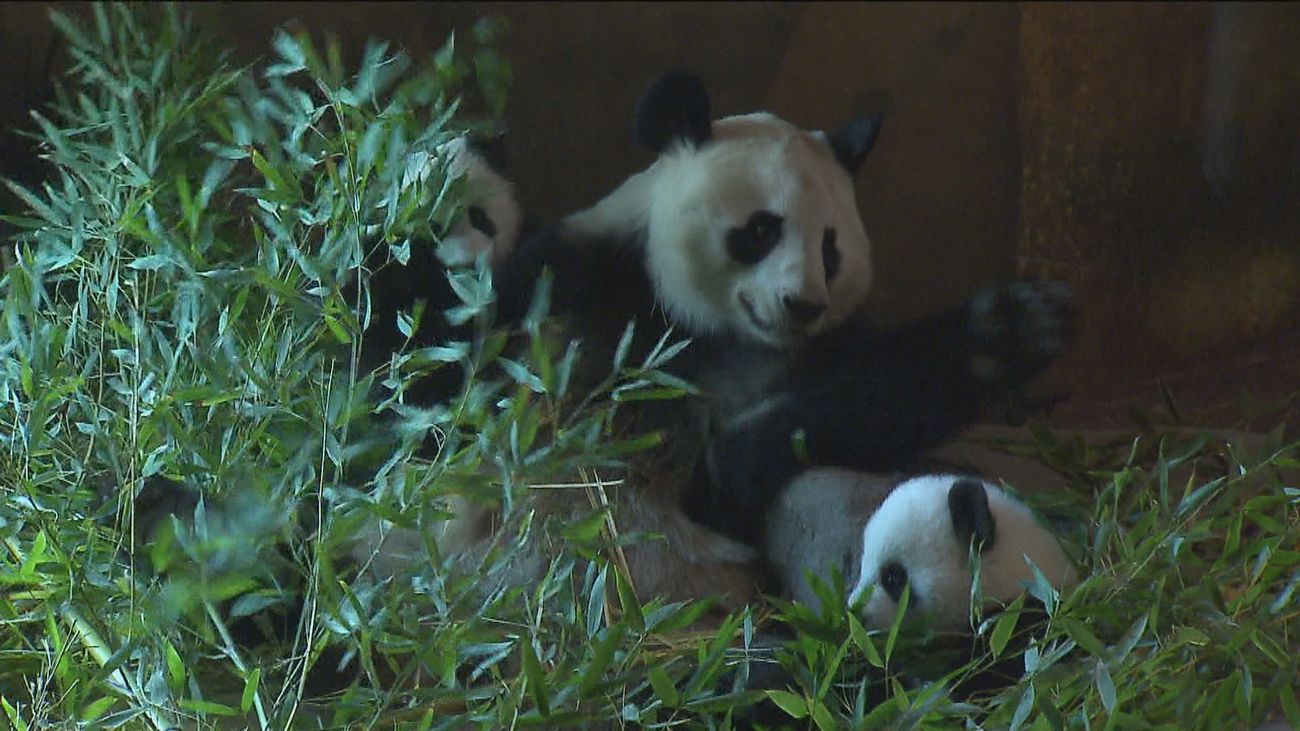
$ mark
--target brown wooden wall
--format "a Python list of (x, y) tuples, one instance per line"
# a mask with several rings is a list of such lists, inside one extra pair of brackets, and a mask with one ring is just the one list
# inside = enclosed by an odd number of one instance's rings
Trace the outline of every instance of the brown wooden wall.
[[(426, 54), (486, 11), (505, 17), (513, 27), (502, 48), (515, 69), (509, 112), (515, 176), (530, 207), (550, 217), (587, 204), (650, 158), (630, 143), (631, 105), (646, 82), (667, 67), (693, 68), (709, 83), (718, 115), (768, 108), (806, 127), (830, 127), (854, 112), (884, 111), (887, 125), (861, 176), (859, 198), (882, 274), (872, 304), (882, 321), (905, 319), (962, 300), (983, 282), (1016, 272), (1064, 278), (1078, 287), (1083, 315), (1080, 345), (1054, 377), (1077, 392), (1073, 413), (1084, 419), (1091, 405), (1149, 387), (1158, 374), (1181, 384), (1189, 400), (1221, 398), (1260, 375), (1270, 394), (1300, 387), (1300, 4), (1015, 4), (683, 3), (663, 4), (297, 3), (203, 4), (189, 6), (206, 27), (225, 38), (243, 60), (266, 52), (273, 27), (295, 17), (314, 30), (333, 29), (353, 50), (374, 35)], [(0, 127), (25, 124), (27, 108), (48, 98), (49, 80), (60, 60), (41, 4), (0, 2)], [(36, 175), (26, 145), (5, 133), (0, 136), (0, 173), (30, 179)]]

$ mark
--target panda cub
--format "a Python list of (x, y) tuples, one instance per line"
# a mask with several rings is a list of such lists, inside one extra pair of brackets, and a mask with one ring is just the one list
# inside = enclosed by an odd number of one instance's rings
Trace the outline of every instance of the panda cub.
[(791, 599), (818, 609), (821, 601), (807, 578), (810, 573), (831, 587), (833, 569), (838, 569), (848, 589), (847, 598), (868, 628), (889, 628), (905, 586), (911, 585), (907, 614), (924, 619), (926, 625), (939, 630), (969, 631), (972, 576), (969, 559), (972, 543), (979, 555), (980, 589), (985, 600), (1004, 603), (1014, 600), (1035, 579), (1030, 561), (1057, 590), (1074, 582), (1074, 568), (1054, 536), (1038, 521), (1028, 507), (997, 486), (975, 478), (945, 474), (929, 474), (901, 480), (872, 474), (828, 468), (807, 471), (785, 487), (767, 515), (768, 539), (764, 555)]

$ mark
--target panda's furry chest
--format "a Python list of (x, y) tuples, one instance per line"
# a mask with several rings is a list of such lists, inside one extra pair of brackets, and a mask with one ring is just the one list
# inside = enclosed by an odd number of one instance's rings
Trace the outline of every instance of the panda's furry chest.
[(698, 424), (707, 430), (722, 424), (727, 424), (764, 403), (778, 384), (784, 380), (792, 363), (792, 355), (770, 348), (714, 339), (697, 339), (685, 351), (674, 369), (675, 373), (698, 388), (700, 394), (691, 400), (689, 411)]

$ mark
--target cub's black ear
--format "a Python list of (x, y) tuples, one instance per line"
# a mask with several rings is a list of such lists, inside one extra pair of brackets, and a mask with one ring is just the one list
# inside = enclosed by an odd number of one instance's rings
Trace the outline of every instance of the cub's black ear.
[(708, 95), (701, 80), (686, 72), (674, 71), (660, 77), (650, 84), (636, 105), (634, 134), (637, 142), (657, 153), (661, 152), (672, 142), (679, 140), (698, 146), (710, 137), (711, 127)]
[(478, 132), (469, 134), (466, 139), (468, 148), (485, 161), (488, 166), (499, 173), (505, 173), (509, 170), (511, 162), (508, 135), (510, 130), (503, 124), (491, 131)]
[(960, 543), (968, 544), (974, 538), (978, 550), (986, 550), (992, 546), (995, 539), (995, 523), (989, 507), (987, 495), (984, 487), (979, 481), (971, 479), (959, 479), (949, 488), (948, 501), (953, 530)]
[(827, 138), (838, 161), (851, 175), (855, 174), (862, 163), (873, 148), (881, 127), (882, 119), (880, 115), (869, 116), (852, 120), (839, 129), (828, 134)]

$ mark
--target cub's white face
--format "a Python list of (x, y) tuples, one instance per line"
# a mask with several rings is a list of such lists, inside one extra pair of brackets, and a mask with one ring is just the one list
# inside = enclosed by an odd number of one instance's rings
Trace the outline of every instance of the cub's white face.
[[(945, 630), (960, 630), (969, 627), (972, 577), (968, 562), (969, 546), (954, 531), (948, 492), (958, 478), (950, 475), (929, 475), (905, 481), (894, 489), (868, 521), (862, 533), (862, 555), (856, 583), (848, 599), (853, 605), (873, 586), (870, 598), (859, 608), (865, 627), (882, 628), (891, 626), (904, 585), (911, 585), (908, 614), (925, 615), (932, 627)], [(986, 598), (1004, 602), (1013, 601), (1034, 578), (1027, 556), (1057, 589), (1073, 581), (1074, 569), (1053, 535), (1044, 529), (1027, 507), (994, 485), (983, 483), (995, 532), (992, 541), (980, 555), (980, 589)]]
[(822, 132), (808, 132), (765, 112), (722, 119), (713, 123), (711, 137), (702, 145), (677, 144), (665, 150), (652, 167), (632, 178), (596, 206), (569, 219), (572, 226), (594, 232), (635, 226), (645, 230), (647, 267), (660, 303), (674, 322), (695, 333), (739, 336), (742, 340), (786, 347), (840, 323), (861, 306), (873, 280), (869, 243), (856, 204), (851, 175), (837, 160)]
[(448, 267), (473, 266), (478, 257), (486, 251), (489, 264), (497, 264), (512, 250), (519, 236), (523, 216), (511, 183), (483, 160), (471, 147), (465, 137), (461, 137), (444, 144), (437, 151), (448, 158), (448, 175), (463, 176), (465, 209), (440, 240), (437, 257)]

